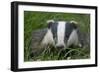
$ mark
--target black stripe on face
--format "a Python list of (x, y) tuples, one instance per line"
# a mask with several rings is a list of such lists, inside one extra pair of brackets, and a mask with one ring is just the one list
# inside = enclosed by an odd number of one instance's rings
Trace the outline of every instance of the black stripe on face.
[(57, 42), (57, 29), (58, 23), (56, 22), (52, 24), (51, 29), (51, 30), (53, 34), (53, 38), (55, 42), (56, 44)]
[(71, 23), (67, 22), (66, 21), (65, 29), (65, 33), (64, 42), (67, 43), (67, 39), (68, 40), (70, 35), (75, 28), (74, 27)]

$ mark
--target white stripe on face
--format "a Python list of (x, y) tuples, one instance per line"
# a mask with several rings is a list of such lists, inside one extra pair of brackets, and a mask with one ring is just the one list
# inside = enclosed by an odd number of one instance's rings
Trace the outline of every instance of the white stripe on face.
[(71, 33), (67, 43), (67, 47), (69, 47), (70, 45), (79, 46), (77, 45), (81, 46), (79, 44), (78, 37), (77, 30), (73, 30), (72, 33)]
[(64, 42), (65, 30), (65, 26), (66, 22), (62, 21), (60, 21), (58, 22), (57, 33), (57, 41), (58, 39), (56, 47), (57, 46), (63, 45), (64, 47)]
[(54, 45), (53, 35), (50, 29), (49, 28), (45, 36), (44, 35), (44, 39), (42, 41), (42, 46), (48, 45), (49, 44)]

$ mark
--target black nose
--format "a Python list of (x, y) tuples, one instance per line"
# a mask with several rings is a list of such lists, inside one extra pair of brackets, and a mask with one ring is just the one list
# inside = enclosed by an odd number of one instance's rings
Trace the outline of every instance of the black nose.
[(65, 47), (62, 45), (61, 46), (57, 46), (58, 49), (62, 48), (61, 49)]

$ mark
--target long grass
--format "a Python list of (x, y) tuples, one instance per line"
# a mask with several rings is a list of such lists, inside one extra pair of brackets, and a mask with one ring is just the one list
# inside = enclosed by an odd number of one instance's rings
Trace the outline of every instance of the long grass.
[(43, 60), (41, 61), (48, 60), (62, 60), (67, 59), (65, 60), (76, 59), (85, 59), (90, 58), (90, 48), (68, 48), (58, 51), (57, 49), (48, 47), (49, 48), (45, 48), (38, 56), (30, 56), (31, 50), (32, 52), (31, 43), (32, 35), (32, 31), (36, 31), (34, 30), (39, 29), (47, 27), (47, 25), (46, 21), (51, 19), (56, 20), (70, 21), (73, 20), (78, 22), (79, 23), (78, 27), (79, 26), (81, 31), (86, 32), (90, 32), (90, 15), (88, 14), (83, 14), (67, 13), (62, 13), (46, 12), (39, 12), (25, 11), (24, 14), (24, 61), (38, 61)]

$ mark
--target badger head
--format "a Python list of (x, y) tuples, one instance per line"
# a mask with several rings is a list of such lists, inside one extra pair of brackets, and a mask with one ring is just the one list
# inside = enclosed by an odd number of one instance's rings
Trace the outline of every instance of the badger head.
[(47, 45), (49, 44), (52, 45), (57, 48), (66, 48), (72, 46), (70, 45), (80, 46), (81, 48), (81, 44), (79, 43), (77, 31), (77, 22), (73, 21), (68, 22), (64, 21), (58, 21), (51, 20), (47, 21), (48, 25), (48, 29), (42, 41), (42, 44), (46, 46)]

